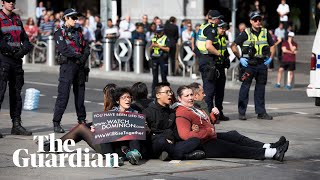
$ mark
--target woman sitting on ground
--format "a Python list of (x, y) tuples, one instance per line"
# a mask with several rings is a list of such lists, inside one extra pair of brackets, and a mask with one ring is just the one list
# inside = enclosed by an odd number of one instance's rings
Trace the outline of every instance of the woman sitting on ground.
[[(262, 160), (267, 158), (276, 160), (283, 161), (284, 155), (288, 148), (289, 143), (284, 136), (280, 137), (279, 142), (267, 144), (253, 140), (240, 134), (236, 131), (232, 131), (220, 133), (216, 133), (214, 125), (210, 121), (208, 115), (202, 110), (194, 107), (194, 95), (192, 89), (188, 86), (182, 86), (178, 88), (177, 93), (179, 102), (176, 111), (176, 123), (179, 135), (184, 141), (195, 136), (201, 140), (200, 148), (204, 150), (207, 158), (236, 158), (255, 159)], [(213, 109), (214, 114), (218, 115), (219, 113), (218, 108)]]

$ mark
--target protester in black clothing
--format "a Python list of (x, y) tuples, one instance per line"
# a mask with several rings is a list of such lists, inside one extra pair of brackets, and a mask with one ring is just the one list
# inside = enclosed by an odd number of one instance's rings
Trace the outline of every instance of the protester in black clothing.
[(176, 57), (175, 59), (176, 51), (176, 47), (179, 37), (179, 32), (178, 27), (176, 24), (177, 20), (176, 18), (172, 16), (166, 23), (164, 26), (164, 34), (167, 36), (171, 43), (169, 55), (171, 63), (171, 70), (173, 74), (174, 76), (175, 74), (175, 66)]
[(156, 98), (155, 102), (150, 103), (148, 107), (143, 111), (147, 122), (150, 129), (150, 132), (147, 138), (151, 142), (153, 151), (155, 156), (159, 156), (160, 160), (167, 160), (169, 157), (173, 159), (200, 159), (204, 158), (205, 154), (201, 151), (194, 151), (200, 144), (200, 140), (197, 138), (191, 138), (185, 141), (180, 141), (176, 128), (175, 119), (175, 111), (169, 107), (171, 103), (173, 92), (170, 87), (168, 83), (159, 83), (155, 89)]
[(147, 97), (148, 95), (148, 91), (146, 83), (138, 82), (133, 85), (132, 85), (131, 89), (133, 97), (133, 103), (131, 107), (136, 110), (140, 113), (142, 113), (143, 110), (147, 108), (149, 104), (154, 100)]

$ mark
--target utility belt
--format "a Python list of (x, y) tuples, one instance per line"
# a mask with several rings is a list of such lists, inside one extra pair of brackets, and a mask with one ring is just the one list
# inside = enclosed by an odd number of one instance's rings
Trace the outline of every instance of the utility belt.
[(78, 59), (74, 58), (69, 58), (60, 54), (58, 58), (58, 61), (57, 61), (59, 65), (64, 64), (76, 64), (76, 63)]
[(248, 65), (255, 66), (259, 65), (264, 63), (264, 59), (267, 58), (262, 56), (260, 57), (255, 57), (251, 58), (247, 55), (244, 55), (242, 56), (248, 59)]

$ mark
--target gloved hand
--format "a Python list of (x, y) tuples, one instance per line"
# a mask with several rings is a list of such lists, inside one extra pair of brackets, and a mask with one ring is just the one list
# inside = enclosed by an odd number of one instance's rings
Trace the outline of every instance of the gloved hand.
[(269, 65), (272, 61), (272, 58), (270, 57), (266, 59), (265, 58), (264, 63), (265, 65)]
[(240, 62), (243, 67), (247, 67), (248, 65), (248, 59), (246, 58), (241, 57), (240, 60)]
[(13, 56), (15, 59), (19, 59), (23, 58), (25, 54), (24, 50), (20, 49), (22, 50), (17, 51), (19, 52), (13, 54)]

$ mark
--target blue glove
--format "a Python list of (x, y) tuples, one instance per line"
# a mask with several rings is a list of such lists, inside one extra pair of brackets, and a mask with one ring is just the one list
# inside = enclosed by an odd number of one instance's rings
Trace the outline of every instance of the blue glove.
[(246, 58), (242, 58), (244, 57), (240, 58), (240, 62), (242, 66), (247, 67), (248, 65), (248, 59)]
[(272, 61), (272, 58), (270, 57), (266, 59), (265, 58), (264, 63), (265, 65), (269, 65)]

